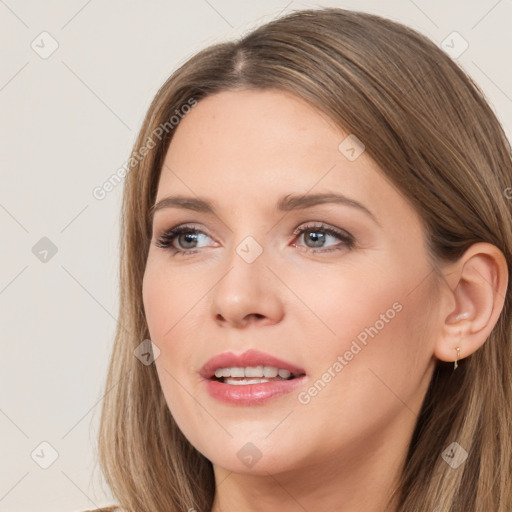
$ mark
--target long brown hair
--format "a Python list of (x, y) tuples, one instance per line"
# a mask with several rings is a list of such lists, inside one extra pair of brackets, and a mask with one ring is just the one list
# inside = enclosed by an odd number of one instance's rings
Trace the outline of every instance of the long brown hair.
[[(105, 478), (122, 509), (132, 512), (185, 512), (191, 508), (201, 512), (211, 511), (216, 486), (211, 463), (191, 445), (178, 428), (165, 402), (154, 364), (143, 365), (133, 352), (149, 336), (142, 300), (142, 282), (152, 231), (149, 213), (154, 201), (163, 160), (176, 127), (170, 118), (181, 117), (204, 97), (224, 90), (273, 88), (292, 92), (328, 116), (341, 128), (364, 142), (365, 149), (421, 216), (432, 264), (456, 261), (475, 242), (489, 242), (500, 249), (512, 269), (512, 206), (505, 193), (512, 184), (511, 148), (500, 124), (479, 88), (454, 61), (426, 37), (401, 24), (370, 14), (332, 8), (297, 11), (262, 25), (238, 40), (213, 45), (197, 53), (174, 72), (157, 93), (147, 113), (132, 152), (133, 165), (126, 177), (122, 213), (119, 321), (108, 373), (100, 426), (99, 459)], [(503, 310), (492, 332), (481, 348), (461, 361), (455, 373), (450, 364), (438, 361), (416, 425), (399, 487), (394, 491), (400, 494), (399, 512), (510, 512), (512, 508), (512, 356), (511, 290), (508, 286)], [(470, 454), (464, 463), (455, 470), (442, 459), (442, 451), (455, 440)]]

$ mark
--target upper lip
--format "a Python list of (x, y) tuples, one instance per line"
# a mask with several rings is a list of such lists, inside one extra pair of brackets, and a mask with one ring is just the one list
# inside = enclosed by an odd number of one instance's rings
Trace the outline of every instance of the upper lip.
[(213, 357), (206, 362), (200, 371), (202, 377), (208, 379), (214, 377), (216, 369), (222, 368), (241, 367), (269, 366), (288, 370), (295, 376), (303, 375), (306, 372), (301, 368), (293, 364), (266, 353), (252, 349), (238, 355), (231, 352), (224, 352)]

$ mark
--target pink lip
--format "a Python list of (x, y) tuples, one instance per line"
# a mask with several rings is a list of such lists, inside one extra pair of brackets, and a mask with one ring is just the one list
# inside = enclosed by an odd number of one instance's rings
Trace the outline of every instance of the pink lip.
[(208, 360), (201, 370), (200, 373), (202, 377), (209, 379), (213, 377), (217, 368), (240, 367), (270, 366), (288, 370), (295, 375), (305, 374), (304, 370), (290, 363), (265, 353), (251, 349), (239, 355), (229, 352), (225, 352), (217, 355)]
[(303, 375), (294, 379), (283, 381), (272, 381), (258, 384), (236, 385), (225, 384), (214, 379), (206, 379), (205, 381), (208, 392), (212, 397), (223, 402), (240, 406), (257, 405), (262, 404), (273, 398), (289, 393), (299, 386), (303, 385), (304, 382), (307, 377)]
[[(226, 403), (238, 405), (256, 405), (265, 403), (270, 399), (290, 392), (298, 386), (302, 385), (306, 377), (304, 370), (292, 364), (265, 353), (254, 350), (250, 350), (240, 355), (236, 355), (230, 352), (223, 353), (213, 357), (204, 365), (200, 372), (205, 381), (209, 394), (214, 398)], [(226, 384), (216, 380), (214, 376), (215, 370), (219, 368), (236, 367), (261, 366), (259, 365), (276, 367), (280, 369), (285, 369), (297, 376), (293, 379), (282, 381), (272, 381), (258, 384), (238, 385)]]

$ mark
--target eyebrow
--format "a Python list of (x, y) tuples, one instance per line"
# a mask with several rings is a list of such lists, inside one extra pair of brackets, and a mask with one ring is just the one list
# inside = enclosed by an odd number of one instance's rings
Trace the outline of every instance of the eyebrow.
[[(358, 209), (366, 214), (375, 222), (380, 226), (380, 224), (373, 213), (365, 206), (361, 203), (344, 195), (335, 193), (316, 193), (318, 194), (300, 195), (289, 194), (280, 198), (276, 205), (276, 211), (286, 212), (309, 208), (322, 204), (340, 204)], [(162, 199), (150, 208), (151, 219), (157, 211), (168, 208), (178, 208), (210, 214), (215, 214), (215, 209), (212, 203), (204, 198), (180, 196), (169, 196)]]

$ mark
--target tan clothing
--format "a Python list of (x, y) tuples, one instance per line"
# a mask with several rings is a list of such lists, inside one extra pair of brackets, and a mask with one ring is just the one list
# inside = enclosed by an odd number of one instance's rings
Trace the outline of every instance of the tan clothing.
[(110, 506), (97, 509), (84, 511), (82, 512), (121, 512), (118, 506), (114, 505)]

